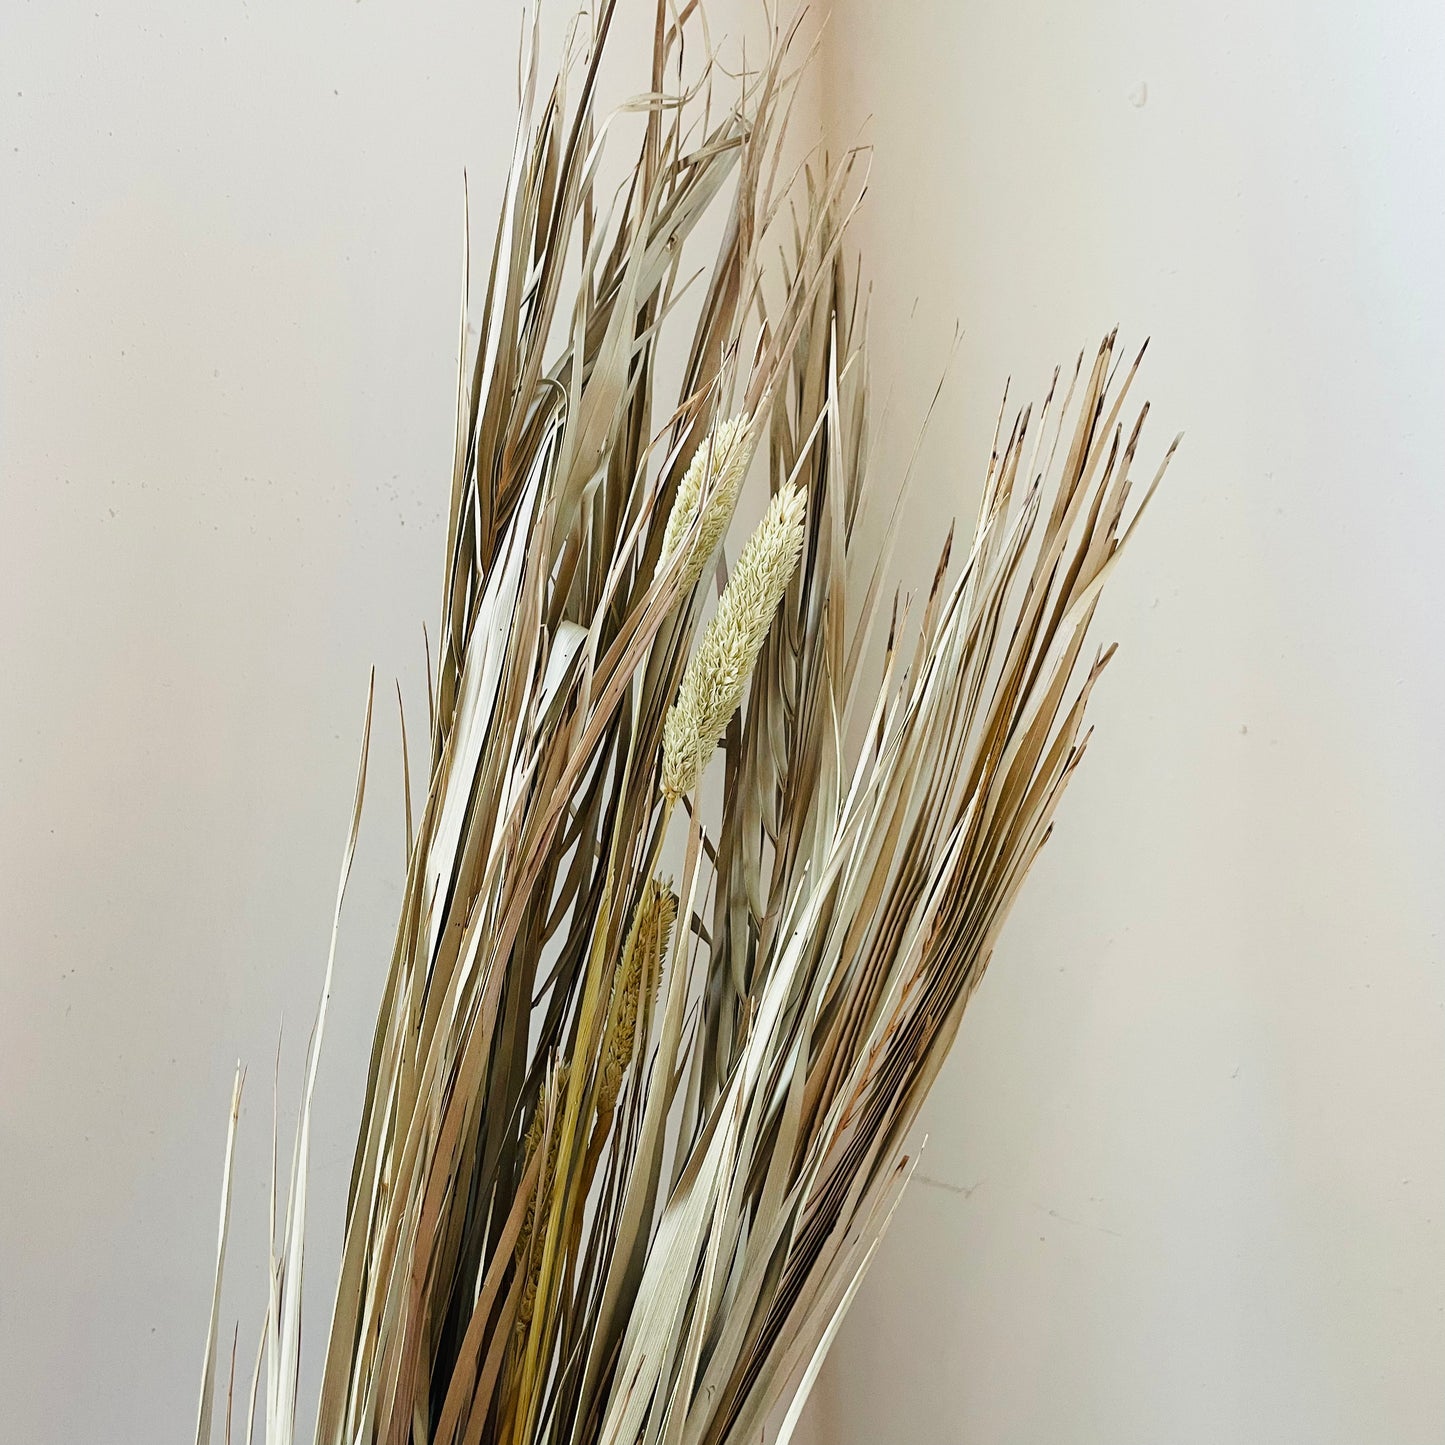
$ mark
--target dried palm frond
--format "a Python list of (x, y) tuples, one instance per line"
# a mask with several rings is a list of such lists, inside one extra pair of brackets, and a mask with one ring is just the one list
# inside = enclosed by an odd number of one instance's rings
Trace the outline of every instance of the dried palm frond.
[[(861, 513), (874, 490), (892, 502), (897, 480), (867, 477), (863, 319), (839, 247), (857, 185), (854, 158), (783, 181), (778, 160), (791, 84), (788, 31), (720, 119), (711, 113), (713, 70), (697, 5), (659, 5), (641, 146), (610, 224), (599, 221), (597, 68), (615, 7), (602, 4), (581, 67), (539, 94), (535, 51), (525, 71), (522, 116), (472, 353), (460, 368), (440, 641), (431, 701), (430, 773), (371, 1055), (320, 1400), (317, 1444), (712, 1445), (786, 1435), (907, 1180), (909, 1133), (1085, 744), (1083, 708), (1109, 653), (1084, 658), (1099, 592), (1144, 505), (1128, 505), (1144, 410), (1121, 421), (1137, 363), (1119, 374), (1114, 339), (996, 438), (973, 543), (956, 563), (947, 546), (916, 624), (894, 615), (876, 662), (868, 640), (881, 613), (878, 550)], [(293, 1440), (307, 1120), (304, 1112), (287, 1227), (273, 1256), (265, 1419), (270, 1445)], [(659, 342), (676, 326), (699, 220), (723, 211), (722, 242), (700, 298), (675, 400), (660, 404)], [(755, 448), (767, 453), (770, 501), (713, 608), (709, 588)], [(209, 1438), (216, 1327), (213, 1312), (198, 1440)]]

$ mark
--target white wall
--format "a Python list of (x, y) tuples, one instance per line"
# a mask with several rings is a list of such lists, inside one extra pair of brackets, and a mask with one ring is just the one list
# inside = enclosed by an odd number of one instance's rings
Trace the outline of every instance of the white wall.
[(1445, 1438), (1445, 625), (1445, 9), (1425, 3), (958, 0), (836, 0), (825, 83), (839, 142), (863, 125), (876, 147), (871, 195), (857, 235), (873, 275), (877, 390), (897, 395), (885, 466), (900, 458), (959, 318), (966, 333), (913, 517), (913, 566), (922, 576), (944, 515), (971, 506), (1002, 378), (1037, 395), (1050, 365), (1118, 321), (1130, 342), (1154, 334), (1145, 379), (1155, 448), (1183, 426), (1186, 446), (1099, 623), (1122, 649), (1097, 697), (1095, 745), (929, 1109), (923, 1185), (907, 1199), (819, 1387), (820, 1437), (833, 1445), (900, 1440), (916, 1445), (1436, 1445)]
[[(883, 465), (896, 465), (945, 356), (954, 316), (968, 328), (911, 515), (919, 576), (944, 514), (970, 507), (1001, 378), (1037, 390), (1050, 365), (1118, 319), (1132, 340), (1152, 328), (1156, 440), (1185, 425), (1187, 448), (1102, 621), (1125, 645), (1096, 707), (1100, 737), (932, 1108), (927, 1162), (825, 1377), (812, 1422), (828, 1442), (1436, 1442), (1445, 1437), (1445, 990), (1442, 986), (1441, 538), (1445, 319), (1440, 16), (1431, 8), (947, 4), (840, 2), (829, 27), (825, 78), (839, 139), (873, 113), (874, 185), (858, 234), (874, 278), (877, 391), (895, 396)], [(449, 445), (460, 170), (469, 166), (476, 216), (491, 215), (512, 123), (515, 10), (478, 0), (106, 5), (0, 0), (0, 1312), (0, 1390), (7, 1438), (60, 1442), (183, 1436), (196, 1387), (231, 1060), (250, 1061), (227, 1315), (259, 1321), (263, 1178), (278, 1020), (283, 1139), (322, 963), (368, 665), (420, 707), (420, 623), (433, 617)], [(385, 708), (319, 1099), (311, 1300), (324, 1311), (366, 1040), (397, 900), (401, 847), (395, 723)]]
[[(0, 1437), (38, 1445), (183, 1439), (193, 1417), (215, 1245), (215, 1214), (234, 1059), (249, 1063), (225, 1318), (243, 1320), (240, 1375), (248, 1380), (264, 1297), (265, 1188), (277, 1030), (284, 1023), (279, 1092), (285, 1150), (322, 973), (370, 666), (378, 666), (379, 712), (366, 826), (347, 913), (317, 1106), (307, 1301), (324, 1335), (364, 1067), (402, 882), (401, 777), (392, 678), (401, 675), (417, 736), (425, 731), (421, 625), (437, 615), (450, 469), (463, 167), (468, 168), (482, 262), (511, 148), (521, 7), (478, 0), (147, 1), (144, 5), (0, 0), (0, 1220)], [(633, 58), (628, 93), (647, 86), (651, 8), (627, 3), (617, 21), (617, 56)]]

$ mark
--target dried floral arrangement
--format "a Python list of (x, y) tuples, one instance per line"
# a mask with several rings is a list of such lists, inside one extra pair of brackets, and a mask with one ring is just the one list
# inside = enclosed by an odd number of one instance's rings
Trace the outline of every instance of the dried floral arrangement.
[[(863, 313), (840, 247), (858, 187), (855, 160), (781, 173), (795, 27), (777, 28), (763, 65), (730, 82), (715, 63), (698, 2), (658, 5), (640, 148), (616, 199), (600, 194), (597, 75), (615, 4), (577, 29), (575, 59), (540, 89), (535, 35), (523, 69), (522, 114), (472, 347), (465, 296), (440, 634), (429, 676), (429, 784), (408, 836), (408, 875), (361, 1113), (315, 1436), (317, 1445), (710, 1445), (787, 1438), (908, 1178), (912, 1128), (1085, 744), (1084, 707), (1109, 654), (1084, 655), (1099, 593), (1164, 467), (1131, 509), (1131, 473), (1147, 406), (1122, 419), (1137, 364), (1117, 366), (1113, 338), (996, 435), (971, 545), (944, 553), (916, 617), (885, 591), (889, 536), (902, 479), (869, 475)], [(197, 1436), (291, 1445), (296, 1433), (311, 1098), (332, 977), (328, 961), (255, 1373), (218, 1388), (220, 1288), (229, 1217), (230, 1147)], [(688, 318), (678, 392), (663, 402), (658, 348)], [(692, 276), (700, 219), (713, 212), (724, 224), (700, 292)], [(755, 528), (732, 525), (748, 480), (769, 497)], [(337, 915), (365, 792), (365, 744)]]

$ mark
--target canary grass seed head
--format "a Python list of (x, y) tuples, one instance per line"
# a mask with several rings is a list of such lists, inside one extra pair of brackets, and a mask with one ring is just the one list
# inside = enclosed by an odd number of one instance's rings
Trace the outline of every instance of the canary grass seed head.
[(642, 991), (645, 984), (650, 992), (656, 988), (661, 962), (669, 943), (679, 904), (669, 882), (649, 878), (636, 908), (613, 987), (599, 1076), (597, 1106), (599, 1114), (609, 1114), (615, 1107), (623, 1078), (635, 1055), (637, 1044), (637, 1027), (642, 1011)]
[(558, 1066), (547, 1081), (533, 1113), (524, 1141), (524, 1159), (528, 1165), (542, 1142), (549, 1110), (553, 1115), (546, 1156), (541, 1165), (536, 1186), (525, 1212), (515, 1248), (515, 1257), (519, 1267), (527, 1259), (537, 1221), (550, 1211), (559, 1154), (561, 1104), (565, 1095), (570, 1069), (566, 1062)]

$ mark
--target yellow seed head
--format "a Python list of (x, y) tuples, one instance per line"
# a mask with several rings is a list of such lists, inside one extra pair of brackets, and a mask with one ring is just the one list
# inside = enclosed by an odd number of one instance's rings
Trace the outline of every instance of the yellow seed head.
[(624, 1075), (635, 1054), (643, 986), (654, 991), (660, 974), (660, 965), (670, 940), (677, 914), (678, 900), (669, 883), (649, 878), (637, 905), (612, 990), (599, 1073), (597, 1107), (602, 1116), (614, 1110)]
[(533, 1314), (541, 1268), (541, 1249), (531, 1250), (538, 1219), (545, 1221), (550, 1212), (558, 1164), (560, 1107), (565, 1095), (570, 1066), (564, 1063), (557, 1067), (548, 1080), (532, 1116), (524, 1142), (524, 1164), (529, 1165), (541, 1143), (549, 1110), (552, 1115), (552, 1125), (546, 1156), (542, 1163), (536, 1185), (526, 1209), (514, 1253), (517, 1268), (527, 1270), (517, 1316), (518, 1330), (525, 1329)]

